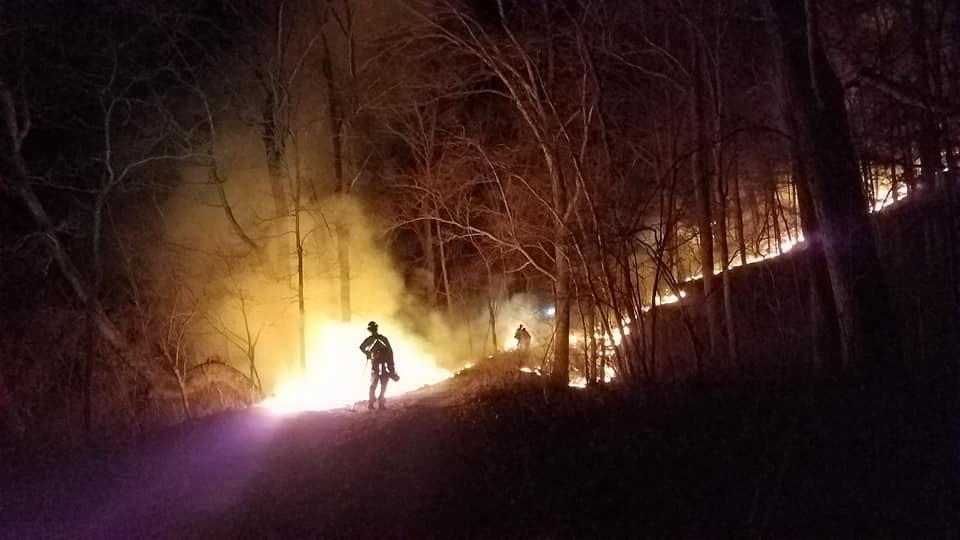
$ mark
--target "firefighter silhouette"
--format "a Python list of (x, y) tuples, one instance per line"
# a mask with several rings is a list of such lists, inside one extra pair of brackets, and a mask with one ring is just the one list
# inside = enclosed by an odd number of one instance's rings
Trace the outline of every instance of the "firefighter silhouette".
[(521, 323), (515, 333), (514, 337), (517, 341), (517, 348), (520, 353), (525, 356), (529, 350), (531, 341), (531, 335)]
[[(378, 324), (374, 321), (370, 321), (366, 328), (371, 333), (360, 345), (360, 350), (365, 354), (371, 365), (371, 372), (368, 401), (368, 409), (374, 409), (375, 399), (379, 409), (386, 409), (385, 394), (390, 379), (398, 382), (399, 378), (395, 369), (393, 351), (388, 338), (378, 332)], [(380, 387), (379, 394), (375, 391)]]

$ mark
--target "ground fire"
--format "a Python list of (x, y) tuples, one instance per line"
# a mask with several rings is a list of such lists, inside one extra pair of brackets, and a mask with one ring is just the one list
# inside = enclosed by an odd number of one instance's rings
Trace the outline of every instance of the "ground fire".
[[(360, 325), (330, 321), (317, 321), (311, 328), (306, 373), (281, 379), (272, 395), (261, 402), (261, 406), (279, 414), (353, 407), (365, 398), (370, 379), (370, 364), (357, 348), (368, 332)], [(439, 367), (422, 340), (406, 333), (401, 326), (393, 326), (389, 320), (381, 323), (382, 331), (389, 336), (393, 348), (400, 380), (388, 384), (388, 398), (438, 382), (452, 376), (452, 372)]]
[(113, 0), (1, 0), (0, 28), (0, 538), (356, 538), (959, 537), (960, 337), (960, 2), (953, 0)]

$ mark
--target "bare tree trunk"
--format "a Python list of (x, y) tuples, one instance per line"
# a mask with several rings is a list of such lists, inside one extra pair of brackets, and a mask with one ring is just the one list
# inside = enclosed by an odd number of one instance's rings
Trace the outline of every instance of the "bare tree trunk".
[(344, 182), (343, 161), (342, 132), (344, 120), (333, 72), (330, 47), (325, 32), (321, 32), (322, 55), (322, 71), (326, 80), (328, 113), (328, 119), (330, 123), (330, 136), (333, 155), (334, 172), (337, 192), (345, 192), (347, 187)]
[(900, 179), (897, 173), (896, 158), (895, 149), (891, 149), (894, 155), (894, 161), (890, 164), (889, 173), (891, 180), (891, 186), (889, 195), (894, 203), (899, 200), (898, 191)]
[[(701, 45), (694, 40), (694, 89), (691, 105), (692, 125), (696, 135), (696, 151), (693, 161), (693, 176), (697, 213), (705, 313), (708, 327), (709, 347), (708, 356), (712, 359), (719, 355), (720, 321), (718, 305), (715, 289), (712, 214), (711, 175), (707, 163), (708, 143), (705, 108), (706, 102), (703, 59), (704, 52)], [(702, 366), (698, 366), (697, 378), (703, 378)]]
[[(613, 281), (609, 263), (607, 265), (605, 256), (598, 257), (603, 276), (595, 276), (590, 263), (595, 262), (585, 257), (579, 245), (575, 244), (583, 270), (584, 279), (589, 289), (589, 293), (593, 302), (591, 309), (599, 309), (598, 299), (601, 293), (598, 289), (606, 290), (608, 298), (608, 304), (615, 320), (622, 320), (622, 315), (619, 310), (616, 294), (612, 287)], [(606, 312), (600, 314), (604, 334), (613, 338)], [(596, 319), (595, 316), (593, 326), (588, 332), (585, 328), (585, 339), (593, 340), (593, 346), (596, 347)], [(618, 364), (626, 366), (626, 362), (621, 362), (621, 349), (614, 349), (617, 356)], [(578, 305), (583, 319), (583, 308), (580, 304), (580, 295), (578, 291)], [(628, 356), (627, 348), (628, 344), (624, 344), (623, 356)], [(598, 242), (599, 253), (604, 253), (602, 243)], [(601, 287), (596, 286), (599, 281)], [(629, 375), (625, 371), (623, 375)]]
[(554, 38), (553, 22), (550, 11), (549, 0), (540, 0), (541, 8), (541, 13), (543, 21), (547, 34), (546, 44), (547, 48), (547, 76), (546, 85), (549, 90), (553, 87), (555, 69)]
[(478, 250), (483, 260), (487, 276), (487, 304), (490, 332), (492, 341), (493, 351), (495, 354), (499, 349), (499, 345), (496, 324), (496, 299), (494, 294), (494, 290), (492, 270), (490, 262), (478, 246)]
[[(554, 236), (555, 247), (554, 251), (556, 280), (555, 285), (555, 336), (554, 363), (551, 378), (554, 384), (566, 386), (569, 382), (569, 340), (571, 311), (570, 286), (571, 273), (570, 262), (567, 257), (566, 238), (566, 228), (563, 222), (558, 221), (555, 225)], [(565, 183), (554, 155), (551, 155), (552, 161), (549, 165), (551, 180), (554, 206), (561, 215), (567, 207), (567, 193)]]
[[(675, 252), (669, 248), (671, 241), (676, 234), (676, 228), (674, 224), (673, 213), (676, 179), (674, 174), (666, 200), (661, 192), (659, 199), (659, 212), (661, 228), (666, 231), (661, 238), (654, 254), (655, 270), (650, 295), (651, 314), (648, 349), (652, 366), (651, 370), (654, 376), (657, 377), (657, 360), (658, 324), (660, 309), (656, 309), (660, 288), (660, 283), (664, 273), (669, 275), (673, 268), (672, 258)], [(665, 253), (669, 256), (671, 260), (666, 260)]]
[[(928, 109), (921, 114), (921, 123), (918, 143), (918, 147), (921, 160), (921, 183), (928, 188), (939, 187), (943, 177), (942, 173), (943, 165), (940, 140), (941, 134), (939, 123), (936, 113)], [(931, 96), (937, 95), (936, 85), (927, 38), (929, 30), (926, 19), (925, 6), (926, 0), (910, 0), (911, 22), (911, 42), (915, 63), (918, 69), (917, 75), (924, 94)]]
[(808, 11), (815, 14), (815, 2), (811, 0), (768, 1), (765, 6), (779, 57), (787, 109), (790, 115), (804, 168), (810, 179), (809, 185), (822, 240), (838, 314), (845, 371), (862, 374), (891, 367), (899, 358), (899, 340), (886, 285), (883, 278), (849, 130), (842, 86), (829, 64), (815, 29), (815, 20), (808, 19)]
[(186, 384), (185, 375), (176, 370), (174, 371), (175, 379), (177, 383), (182, 412), (184, 416), (184, 419), (188, 419), (192, 418), (192, 414), (189, 402)]
[(301, 221), (300, 217), (301, 209), (301, 191), (299, 177), (298, 175), (295, 196), (294, 220), (295, 222), (295, 236), (297, 260), (297, 277), (298, 281), (297, 288), (299, 322), (299, 365), (302, 374), (306, 375), (307, 371), (306, 344), (306, 327), (305, 304), (304, 277), (304, 260), (303, 237), (301, 229)]
[[(549, 123), (543, 106), (548, 103), (553, 84), (554, 55), (553, 30), (549, 7), (545, 0), (542, 5), (544, 18), (550, 33), (548, 46), (548, 74), (545, 83), (531, 77), (530, 82), (544, 91), (525, 91), (533, 102), (528, 106), (515, 98), (519, 96), (516, 90), (511, 90), (515, 103), (534, 133), (544, 158), (551, 185), (552, 203), (556, 214), (554, 226), (555, 290), (555, 331), (554, 361), (551, 377), (552, 384), (566, 386), (569, 382), (569, 343), (571, 308), (571, 268), (568, 252), (569, 239), (565, 221), (570, 213), (568, 191), (554, 143), (545, 134), (544, 129)], [(497, 4), (500, 12), (502, 26), (510, 36), (511, 40), (516, 41), (505, 20), (503, 3), (498, 0)], [(502, 75), (501, 80), (507, 81)]]
[(732, 183), (731, 188), (733, 195), (734, 214), (735, 220), (737, 247), (739, 251), (741, 265), (747, 265), (747, 260), (744, 224), (742, 204), (740, 192), (740, 185), (739, 170), (734, 170), (731, 176)]
[[(282, 229), (281, 221), (289, 215), (286, 201), (284, 157), (285, 147), (285, 128), (280, 119), (281, 113), (274, 94), (268, 91), (262, 112), (262, 136), (266, 157), (267, 168), (274, 208), (273, 219), (269, 226), (274, 236)], [(288, 260), (289, 254), (287, 241), (282, 239), (274, 241), (273, 256), (268, 258), (268, 266), (277, 277), (288, 278)]]
[[(221, 206), (231, 227), (244, 244), (253, 249), (257, 249), (258, 245), (249, 236), (242, 227), (233, 212), (232, 205), (229, 203), (224, 186), (226, 180), (221, 177), (218, 166), (215, 161), (209, 166), (208, 177), (210, 182), (216, 189)], [(214, 160), (211, 152), (211, 160)]]
[(262, 384), (256, 364), (256, 347), (259, 340), (259, 333), (254, 337), (250, 327), (250, 319), (245, 299), (242, 292), (240, 296), (241, 314), (243, 318), (246, 348), (245, 353), (248, 362), (249, 378), (257, 394), (257, 398), (261, 397), (263, 391)]
[(736, 324), (733, 306), (733, 294), (731, 278), (728, 236), (728, 192), (727, 175), (723, 165), (723, 84), (720, 43), (717, 43), (714, 52), (712, 82), (713, 120), (713, 140), (712, 153), (716, 195), (717, 229), (716, 235), (719, 243), (721, 262), (724, 318), (727, 348), (726, 352), (727, 360), (734, 367), (739, 366)]
[[(351, 289), (350, 244), (350, 232), (349, 225), (342, 220), (336, 228), (340, 291), (341, 319), (344, 322), (349, 322), (352, 316), (351, 299)], [(345, 216), (340, 216), (341, 221)]]
[[(627, 300), (623, 300), (611, 290), (611, 305), (616, 306), (614, 312), (617, 319), (617, 330), (622, 335), (621, 346), (626, 357), (625, 365), (630, 365), (638, 363), (640, 368), (639, 372), (631, 373), (631, 377), (638, 380), (641, 373), (646, 380), (650, 381), (649, 363), (640, 346), (635, 342), (636, 334), (629, 334), (625, 327), (624, 321), (628, 318), (633, 322), (639, 321), (639, 316), (633, 310), (634, 303), (629, 298), (630, 292)], [(622, 276), (621, 280), (626, 290), (631, 291), (635, 289), (629, 266), (629, 259), (625, 257), (622, 267)], [(613, 279), (609, 287), (613, 288)], [(626, 310), (627, 317), (623, 316)]]
[(826, 260), (821, 242), (816, 214), (810, 194), (808, 177), (804, 168), (804, 163), (798, 155), (799, 149), (794, 149), (794, 175), (797, 188), (798, 204), (808, 259), (808, 277), (810, 296), (810, 325), (813, 348), (813, 364), (815, 372), (824, 369), (832, 373), (839, 373), (842, 355), (836, 307)]
[(283, 183), (285, 175), (283, 162), (285, 149), (285, 128), (277, 117), (281, 114), (277, 98), (272, 92), (267, 92), (262, 111), (262, 122), (263, 132), (262, 136), (266, 157), (268, 174), (270, 182), (272, 199), (274, 204), (274, 217), (278, 218), (287, 215), (286, 195)]
[(903, 146), (904, 177), (907, 188), (907, 194), (911, 195), (916, 194), (917, 184), (912, 145), (909, 141)]
[(596, 299), (591, 297), (586, 308), (585, 320), (584, 337), (586, 344), (586, 355), (587, 353), (586, 366), (587, 370), (586, 377), (588, 384), (592, 384), (598, 382), (603, 382), (603, 374), (598, 372), (597, 353), (598, 351), (596, 333)]
[(755, 190), (747, 190), (747, 205), (752, 215), (752, 245), (747, 246), (753, 250), (754, 256), (758, 257), (762, 255), (762, 244), (767, 225), (764, 217), (762, 214), (762, 203)]
[(255, 347), (251, 345), (246, 352), (249, 370), (249, 378), (254, 388), (254, 390), (258, 399), (262, 396), (262, 382), (260, 378), (259, 373), (256, 367), (256, 351)]
[(768, 214), (770, 218), (773, 232), (770, 237), (773, 241), (774, 245), (772, 247), (777, 254), (782, 254), (782, 246), (781, 248), (782, 236), (778, 213), (779, 209), (777, 195), (777, 182), (776, 173), (772, 163), (767, 159), (766, 163), (768, 174), (771, 184), (768, 193), (769, 197), (767, 202), (769, 210)]
[(494, 353), (499, 350), (498, 338), (496, 324), (496, 312), (495, 305), (491, 297), (488, 296), (488, 309), (489, 321), (492, 343)]
[(444, 243), (439, 222), (437, 224), (437, 233), (439, 249), (439, 255), (446, 307), (447, 315), (449, 323), (453, 325), (454, 317), (453, 299), (451, 291), (447, 267)]
[[(93, 375), (98, 342), (95, 330), (96, 313), (92, 304), (87, 304), (88, 346), (82, 367), (81, 395), (83, 406), (83, 419), (85, 432), (90, 434), (93, 424)], [(103, 214), (107, 200), (107, 192), (101, 184), (101, 189), (96, 196), (92, 213), (90, 265), (92, 269), (92, 277), (90, 281), (90, 293), (93, 298), (100, 299), (104, 271), (102, 257), (102, 232)]]
[[(322, 61), (322, 70), (327, 82), (328, 115), (330, 124), (334, 171), (336, 184), (336, 192), (341, 199), (345, 199), (351, 189), (344, 176), (344, 156), (342, 140), (344, 125), (343, 108), (337, 92), (332, 65), (331, 52), (328, 40), (325, 32), (321, 32), (321, 40), (323, 56)], [(335, 228), (340, 286), (341, 319), (345, 322), (350, 322), (352, 314), (350, 282), (351, 278), (350, 255), (350, 229), (346, 214), (347, 210), (345, 203), (337, 219), (338, 223)]]
[[(718, 197), (718, 216), (719, 242), (722, 274), (721, 274), (723, 293), (724, 315), (727, 343), (727, 359), (734, 367), (739, 365), (738, 345), (736, 324), (733, 301), (732, 278), (729, 263), (729, 248), (727, 234), (726, 192), (719, 192)], [(718, 177), (718, 187), (721, 182)]]
[[(776, 213), (775, 214), (775, 219), (779, 219), (783, 226), (781, 234), (785, 233), (788, 242), (793, 243), (793, 234), (791, 231), (790, 224), (786, 215), (782, 198), (778, 188), (774, 192), (774, 200)], [(782, 247), (780, 251), (782, 254)]]
[(426, 272), (429, 276), (428, 295), (430, 307), (436, 307), (438, 298), (437, 285), (437, 275), (435, 245), (435, 227), (437, 226), (432, 220), (426, 220), (421, 223), (423, 223), (422, 246), (424, 253), (424, 265)]

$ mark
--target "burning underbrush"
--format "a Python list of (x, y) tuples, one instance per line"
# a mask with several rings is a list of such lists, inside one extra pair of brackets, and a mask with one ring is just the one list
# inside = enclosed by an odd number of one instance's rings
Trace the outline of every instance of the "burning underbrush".
[[(365, 363), (356, 346), (359, 341), (348, 326), (331, 324), (321, 334), (313, 353), (308, 358), (308, 371), (305, 377), (292, 377), (281, 383), (276, 392), (261, 402), (260, 406), (276, 414), (288, 414), (311, 411), (338, 410), (356, 411), (365, 403), (370, 377), (369, 363)], [(404, 406), (423, 400), (457, 401), (493, 388), (507, 386), (521, 381), (538, 382), (539, 370), (515, 365), (516, 355), (510, 352), (492, 356), (480, 362), (467, 364), (455, 372), (438, 367), (426, 352), (418, 349), (417, 340), (402, 338), (390, 340), (394, 347), (400, 381), (388, 383), (387, 400), (389, 404)]]
[[(549, 380), (549, 370), (543, 367), (542, 359), (531, 352), (526, 355), (516, 349), (492, 355), (473, 364), (468, 364), (456, 372), (450, 383), (451, 387), (461, 393), (481, 393), (492, 389), (531, 385), (544, 386)], [(573, 389), (585, 389), (588, 385), (586, 378), (576, 369), (572, 369), (570, 376), (569, 387)], [(612, 367), (606, 366), (605, 371), (604, 382), (608, 383), (615, 380), (616, 374)]]
[[(313, 326), (307, 346), (306, 371), (293, 373), (280, 381), (275, 392), (261, 403), (263, 407), (280, 414), (351, 407), (365, 397), (370, 381), (370, 364), (359, 349), (359, 345), (368, 334), (362, 326), (322, 319)], [(405, 329), (400, 322), (384, 319), (383, 327), (388, 329), (400, 379), (388, 384), (388, 396), (395, 396), (443, 381), (451, 376), (453, 372), (439, 366), (429, 345), (424, 339)]]
[[(543, 386), (548, 380), (547, 373), (540, 365), (542, 359), (514, 350), (503, 352), (466, 365), (455, 371), (440, 368), (416, 338), (400, 334), (393, 342), (401, 381), (388, 383), (387, 402), (402, 407), (423, 401), (451, 404), (491, 391), (512, 387)], [(329, 322), (318, 334), (308, 360), (307, 376), (291, 377), (281, 384), (276, 392), (261, 402), (260, 406), (274, 413), (283, 415), (312, 411), (339, 410), (357, 411), (365, 404), (366, 394), (370, 381), (369, 364), (363, 362), (356, 345), (362, 337), (351, 326)], [(569, 386), (581, 390), (587, 386), (586, 379), (574, 370)], [(605, 382), (613, 381), (615, 374), (608, 366)]]

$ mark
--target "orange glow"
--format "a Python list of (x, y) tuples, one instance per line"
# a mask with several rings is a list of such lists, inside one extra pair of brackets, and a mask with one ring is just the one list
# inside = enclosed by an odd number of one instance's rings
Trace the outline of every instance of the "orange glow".
[[(307, 348), (307, 373), (282, 379), (275, 393), (262, 402), (261, 406), (280, 415), (304, 411), (319, 411), (351, 406), (357, 402), (366, 400), (370, 379), (370, 367), (357, 347), (368, 334), (362, 325), (327, 320), (311, 325)], [(424, 342), (415, 336), (404, 332), (397, 326), (385, 321), (380, 327), (393, 346), (399, 381), (389, 383), (387, 390), (388, 404), (390, 398), (447, 379), (453, 375), (450, 371), (438, 367)]]
[[(586, 388), (587, 384), (586, 378), (582, 376), (578, 376), (569, 382), (569, 387), (581, 389)], [(605, 366), (603, 380), (602, 382), (607, 383), (611, 382), (616, 376), (615, 370), (609, 366)]]

